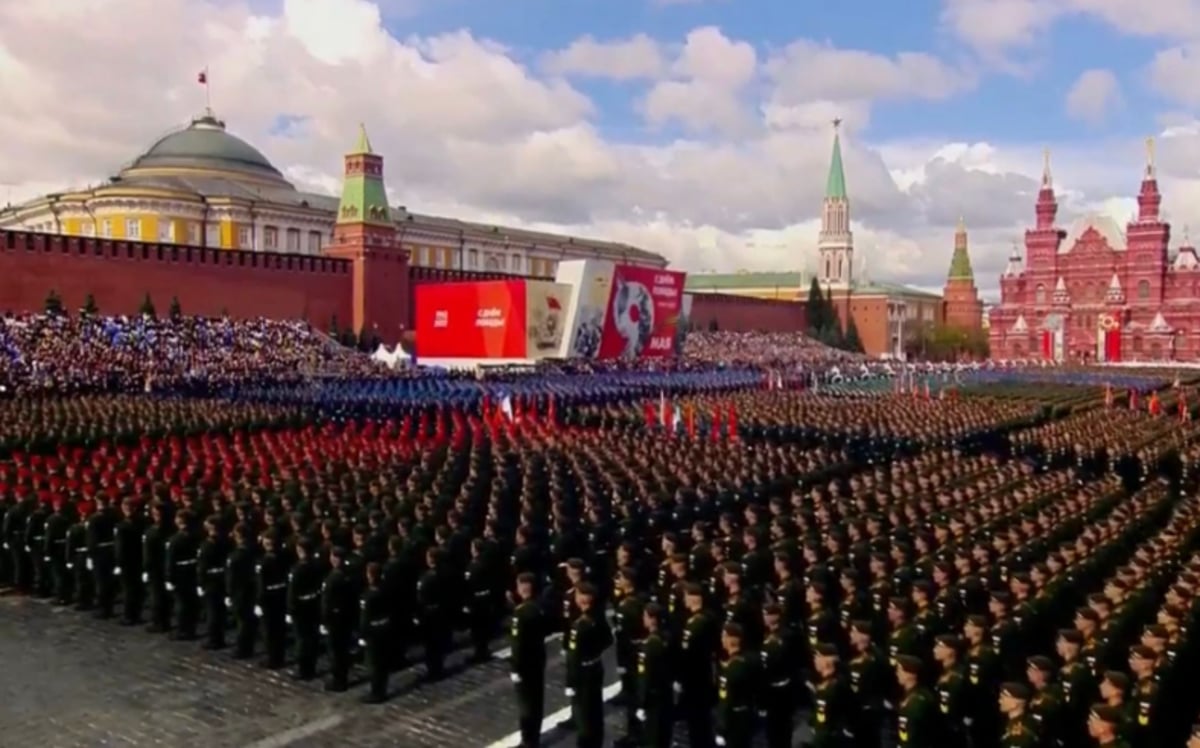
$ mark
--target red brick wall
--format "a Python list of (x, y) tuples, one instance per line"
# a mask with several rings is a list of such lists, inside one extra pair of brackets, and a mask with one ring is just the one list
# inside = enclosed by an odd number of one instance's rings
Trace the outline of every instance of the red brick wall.
[(88, 293), (92, 294), (102, 314), (135, 314), (147, 292), (160, 313), (166, 313), (173, 296), (178, 298), (184, 313), (214, 316), (224, 311), (237, 318), (262, 317), (305, 319), (324, 329), (335, 315), (342, 326), (350, 319), (353, 284), (350, 262), (330, 258), (211, 249), (7, 231), (0, 231), (0, 311), (40, 311), (50, 290), (56, 291), (67, 309), (81, 308)]
[(740, 332), (754, 331), (777, 332), (804, 331), (806, 321), (806, 306), (803, 302), (757, 298), (715, 293), (694, 293), (692, 302), (691, 319), (695, 329), (708, 330), (711, 320), (716, 320), (719, 329)]

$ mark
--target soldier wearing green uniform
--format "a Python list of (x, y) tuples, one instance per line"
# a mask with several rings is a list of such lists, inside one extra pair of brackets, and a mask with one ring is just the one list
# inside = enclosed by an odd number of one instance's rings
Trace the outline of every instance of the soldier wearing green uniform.
[(965, 645), (958, 637), (948, 634), (935, 636), (933, 655), (940, 669), (934, 688), (939, 710), (942, 716), (944, 743), (948, 748), (962, 748), (967, 745), (966, 733), (967, 709), (967, 684), (964, 665), (960, 658)]
[(1062, 689), (1054, 680), (1055, 664), (1050, 658), (1040, 655), (1029, 658), (1026, 676), (1033, 690), (1028, 706), (1029, 713), (1033, 720), (1040, 740), (1040, 745), (1046, 748), (1053, 748), (1062, 744), (1064, 709)]
[(1163, 726), (1167, 716), (1159, 713), (1162, 701), (1159, 684), (1155, 676), (1155, 652), (1149, 647), (1142, 645), (1131, 647), (1129, 659), (1130, 670), (1135, 680), (1130, 694), (1136, 711), (1136, 715), (1132, 729), (1131, 742), (1139, 746), (1162, 746), (1165, 740)]
[(813, 667), (816, 680), (812, 686), (812, 745), (818, 748), (843, 748), (852, 744), (854, 724), (851, 719), (850, 701), (851, 695), (848, 684), (840, 669), (839, 655), (836, 645), (823, 643), (817, 645), (814, 651)]
[(717, 687), (718, 695), (716, 718), (717, 732), (716, 745), (728, 748), (750, 748), (754, 732), (755, 698), (759, 673), (754, 659), (743, 650), (744, 634), (739, 624), (727, 623), (722, 630), (721, 639), (724, 658), (719, 667)]
[(360, 602), (359, 632), (369, 681), (369, 691), (364, 699), (364, 703), (377, 704), (386, 701), (388, 693), (388, 684), (391, 662), (389, 650), (391, 625), (390, 616), (390, 602), (386, 597), (381, 583), (382, 567), (378, 562), (370, 562), (366, 567), (367, 588)]
[(857, 710), (852, 716), (856, 748), (878, 748), (882, 726), (882, 708), (884, 699), (889, 695), (888, 689), (892, 680), (892, 674), (883, 654), (873, 641), (874, 625), (872, 621), (859, 619), (851, 622), (849, 628), (849, 641), (852, 655), (848, 664), (849, 682), (852, 703), (851, 707)]
[(550, 625), (543, 610), (536, 600), (535, 574), (523, 571), (517, 578), (515, 604), (510, 623), (511, 665), (510, 677), (515, 686), (518, 705), (519, 726), (522, 748), (537, 748), (540, 744), (540, 738), (544, 704), (546, 656), (545, 637), (549, 633)]
[(623, 703), (626, 719), (626, 733), (617, 744), (632, 746), (637, 745), (638, 722), (635, 711), (639, 708), (635, 697), (637, 682), (636, 661), (640, 644), (645, 635), (643, 624), (644, 599), (637, 592), (635, 572), (632, 568), (625, 568), (618, 573), (613, 593), (614, 609), (614, 633), (618, 674), (621, 678)]
[(296, 546), (298, 561), (289, 574), (287, 592), (287, 622), (293, 626), (296, 641), (297, 679), (303, 681), (315, 678), (320, 640), (320, 600), (323, 582), (323, 569), (315, 554), (315, 545), (311, 539), (305, 537)]
[(677, 655), (679, 659), (674, 671), (676, 686), (679, 696), (679, 707), (687, 722), (689, 745), (707, 747), (713, 743), (712, 709), (714, 702), (714, 680), (713, 665), (720, 638), (718, 623), (704, 607), (703, 588), (696, 582), (686, 584), (684, 599), (688, 617), (683, 627)]
[(784, 608), (778, 602), (766, 605), (763, 614), (764, 626), (766, 633), (761, 651), (762, 689), (759, 706), (765, 717), (767, 743), (769, 748), (790, 748), (794, 723), (795, 700), (796, 690), (792, 677), (797, 665), (792, 643), (793, 630), (785, 624)]
[(1094, 745), (1100, 748), (1131, 748), (1130, 744), (1118, 736), (1119, 725), (1121, 721), (1121, 715), (1119, 710), (1104, 704), (1098, 704), (1093, 706), (1090, 712), (1087, 725), (1089, 735), (1094, 741)]
[(596, 588), (589, 582), (582, 582), (575, 587), (575, 604), (579, 612), (567, 634), (567, 695), (570, 699), (579, 748), (602, 748), (604, 735), (603, 690), (603, 653), (613, 642), (613, 637), (601, 610), (596, 607)]
[(1000, 711), (1005, 721), (999, 744), (1000, 748), (1039, 748), (1039, 737), (1035, 722), (1027, 710), (1031, 696), (1030, 688), (1023, 683), (1009, 682), (1001, 686), (999, 700)]
[(650, 603), (643, 608), (643, 625), (645, 634), (637, 653), (637, 717), (641, 725), (640, 729), (642, 744), (650, 748), (670, 748), (672, 744), (673, 724), (673, 694), (670, 661), (670, 648), (664, 633), (664, 621), (665, 611), (656, 603)]
[(917, 657), (903, 654), (896, 658), (896, 678), (901, 694), (896, 705), (896, 733), (898, 745), (919, 748), (936, 746), (941, 732), (941, 725), (936, 698), (919, 683), (925, 664)]

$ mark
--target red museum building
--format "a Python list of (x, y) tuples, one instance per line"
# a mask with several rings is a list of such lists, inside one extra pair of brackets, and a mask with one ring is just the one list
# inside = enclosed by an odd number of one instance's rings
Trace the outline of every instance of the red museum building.
[(1042, 359), (1075, 362), (1156, 361), (1200, 361), (1200, 257), (1187, 242), (1172, 254), (1169, 249), (1171, 226), (1160, 218), (1160, 201), (1151, 140), (1147, 142), (1147, 163), (1137, 198), (1137, 214), (1122, 233), (1118, 224), (1108, 216), (1090, 215), (1077, 220), (1069, 231), (1056, 226), (1058, 207), (1047, 157), (1035, 209), (1036, 224), (1025, 232), (1024, 257), (1016, 246), (1000, 279), (1000, 302), (990, 310), (989, 344), (993, 359)]

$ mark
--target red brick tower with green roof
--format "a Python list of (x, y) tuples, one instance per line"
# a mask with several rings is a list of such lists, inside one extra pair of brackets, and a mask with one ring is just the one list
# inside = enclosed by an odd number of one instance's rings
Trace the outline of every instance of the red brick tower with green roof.
[(325, 250), (326, 255), (352, 260), (351, 281), (353, 285), (352, 320), (338, 321), (342, 326), (349, 322), (356, 334), (377, 337), (387, 344), (399, 340), (403, 329), (383, 329), (378, 321), (407, 319), (410, 289), (407, 252), (401, 247), (387, 198), (382, 157), (373, 151), (365, 127), (360, 125), (358, 138), (353, 149), (344, 156), (344, 183), (331, 243)]
[(968, 237), (964, 221), (960, 218), (955, 237), (954, 249), (947, 280), (943, 292), (945, 308), (945, 321), (947, 326), (970, 331), (980, 330), (982, 326), (982, 304), (975, 285), (968, 247)]

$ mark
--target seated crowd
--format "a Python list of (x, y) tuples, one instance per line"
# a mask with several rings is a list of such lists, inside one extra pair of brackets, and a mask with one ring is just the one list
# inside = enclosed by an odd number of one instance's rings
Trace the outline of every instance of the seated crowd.
[[(761, 732), (770, 748), (792, 747), (799, 718), (818, 746), (1197, 746), (1197, 694), (1185, 684), (1200, 653), (1200, 450), (1191, 419), (1108, 404), (1098, 387), (1011, 378), (940, 399), (903, 392), (803, 391), (692, 375), (702, 364), (668, 364), (674, 386), (660, 394), (614, 386), (586, 399), (556, 399), (556, 376), (604, 376), (603, 366), (504, 376), (521, 382), (529, 401), (503, 413), (491, 396), (440, 401), (368, 387), (393, 412), (333, 417), (287, 399), (147, 398), (136, 382), (159, 371), (163, 382), (289, 379), (302, 367), (349, 380), (374, 376), (367, 365), (299, 325), (268, 322), (52, 320), (5, 320), (0, 377), (23, 392), (55, 391), (63, 397), (0, 400), (0, 584), (82, 610), (248, 659), (262, 650), (269, 670), (291, 666), (302, 681), (326, 671), (328, 690), (346, 691), (360, 662), (368, 677), (367, 702), (386, 700), (391, 676), (419, 657), (421, 677), (438, 680), (460, 648), (473, 660), (489, 659), (496, 639), (506, 637), (523, 746), (540, 745), (548, 663), (563, 663), (578, 746), (603, 745), (606, 672), (621, 685), (621, 745), (667, 748), (678, 730), (697, 748), (748, 748)], [(708, 337), (710, 361), (770, 367), (838, 360), (790, 353), (785, 339), (764, 355)], [(77, 370), (57, 357), (55, 346), (92, 364)], [(126, 394), (70, 396), (87, 389), (126, 390)], [(139, 363), (142, 353), (158, 357), (156, 370)]]

